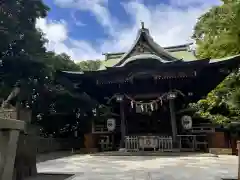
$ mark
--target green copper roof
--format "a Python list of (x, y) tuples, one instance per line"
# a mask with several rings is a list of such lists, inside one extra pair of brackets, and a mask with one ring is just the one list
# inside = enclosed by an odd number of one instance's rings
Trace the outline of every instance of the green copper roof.
[(181, 51), (171, 52), (171, 55), (172, 53), (175, 57), (183, 59), (184, 61), (195, 60), (197, 59), (193, 52), (191, 51), (182, 51), (184, 50)]
[(178, 61), (182, 61), (197, 60), (193, 53), (190, 49), (190, 45), (192, 44), (187, 44), (176, 46), (166, 47), (164, 48), (160, 46), (160, 45), (156, 43), (150, 34), (148, 29), (144, 28), (143, 24), (142, 27), (138, 32), (137, 36), (132, 46), (127, 52), (123, 53), (110, 53), (104, 54), (105, 56), (105, 61), (103, 61), (101, 66), (100, 69), (101, 70), (105, 69), (107, 67), (120, 67), (131, 61), (141, 59), (157, 59), (163, 63), (168, 62)]
[[(99, 69), (104, 69), (106, 67), (111, 67), (118, 63), (120, 59), (124, 54), (125, 53), (113, 53), (109, 54), (105, 54), (106, 58), (103, 62), (102, 60), (101, 68)], [(192, 51), (184, 50), (181, 49), (171, 52), (172, 48), (169, 52), (175, 57), (179, 58), (180, 59), (184, 59), (182, 60), (187, 61), (196, 60), (197, 59)], [(169, 47), (164, 48), (166, 49)]]

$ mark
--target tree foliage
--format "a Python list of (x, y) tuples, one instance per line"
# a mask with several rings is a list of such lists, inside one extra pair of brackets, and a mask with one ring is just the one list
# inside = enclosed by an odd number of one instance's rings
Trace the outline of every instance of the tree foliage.
[(199, 18), (194, 30), (193, 38), (195, 39), (198, 46), (197, 53), (198, 57), (203, 58), (219, 58), (232, 55), (239, 54), (240, 52), (240, 20), (239, 22), (240, 16), (240, 3), (238, 0), (226, 1), (222, 5), (214, 7), (204, 14)]
[[(220, 58), (235, 55), (240, 53), (240, 1), (236, 0), (229, 1), (225, 0), (221, 6), (214, 7), (200, 17), (195, 27), (193, 37), (196, 41), (197, 45), (197, 54), (199, 58)], [(215, 123), (220, 124), (224, 126), (229, 126), (231, 121), (236, 121), (239, 119), (240, 101), (240, 76), (239, 72), (235, 72), (230, 75), (211, 92), (209, 93), (207, 97), (194, 104), (190, 105), (196, 109), (196, 115), (200, 116), (200, 117), (212, 120)]]
[(49, 8), (40, 0), (9, 0), (0, 2), (0, 40), (0, 75), (1, 79), (0, 88), (0, 97), (6, 99), (9, 94), (17, 83), (21, 90), (17, 98), (13, 99), (12, 105), (15, 105), (14, 102), (20, 102), (22, 107), (31, 108), (33, 112), (33, 118), (40, 114), (45, 116), (54, 113), (70, 113), (75, 114), (74, 110), (81, 107), (81, 109), (87, 109), (87, 105), (91, 106), (91, 99), (85, 95), (77, 95), (55, 83), (55, 72), (59, 70), (72, 71), (89, 70), (87, 69), (94, 70), (98, 67), (92, 61), (89, 66), (85, 61), (84, 68), (76, 64), (65, 54), (58, 55), (53, 52), (47, 52), (44, 46), (46, 39), (44, 39), (43, 33), (35, 27), (36, 19), (46, 17)]
[(76, 64), (79, 66), (80, 70), (85, 71), (95, 71), (99, 69), (101, 64), (101, 61), (99, 60), (90, 60), (86, 61), (82, 61)]

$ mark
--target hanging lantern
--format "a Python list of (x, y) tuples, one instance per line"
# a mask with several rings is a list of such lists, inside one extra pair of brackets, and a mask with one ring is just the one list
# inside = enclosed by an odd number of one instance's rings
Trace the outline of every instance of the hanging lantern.
[(116, 101), (119, 102), (123, 101), (124, 96), (122, 95), (116, 95)]
[(185, 130), (188, 130), (192, 128), (192, 117), (187, 115), (183, 115), (185, 116), (182, 116), (181, 121), (182, 125)]
[(171, 100), (169, 99), (175, 99), (177, 95), (176, 94), (175, 92), (169, 92), (167, 95), (167, 99)]
[(193, 96), (193, 93), (192, 92), (188, 92), (188, 96)]
[(116, 127), (116, 123), (115, 119), (111, 118), (107, 120), (107, 127), (108, 131), (114, 131)]

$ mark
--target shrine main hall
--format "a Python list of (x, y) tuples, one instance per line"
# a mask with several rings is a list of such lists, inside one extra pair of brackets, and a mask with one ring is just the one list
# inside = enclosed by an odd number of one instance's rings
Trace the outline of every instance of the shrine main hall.
[[(135, 41), (132, 46), (127, 52), (115, 53), (105, 53), (105, 58), (99, 70), (95, 71), (74, 72), (66, 71), (59, 72), (59, 76), (72, 85), (75, 90), (80, 93), (85, 93), (98, 102), (99, 106), (92, 110), (95, 117), (88, 120), (91, 122), (91, 128), (86, 129), (85, 138), (85, 148), (97, 151), (109, 151), (123, 149), (127, 151), (171, 151), (175, 150), (186, 151), (196, 151), (198, 150), (207, 151), (211, 148), (230, 148), (228, 136), (226, 132), (209, 121), (192, 117), (193, 113), (185, 110), (188, 108), (189, 103), (196, 102), (203, 98), (221, 82), (232, 72), (238, 69), (240, 59), (239, 55), (222, 59), (197, 59), (194, 52), (191, 48), (191, 44), (187, 44), (168, 47), (162, 47), (155, 42), (148, 29), (142, 25), (137, 34)], [(102, 107), (108, 109), (108, 113), (99, 113)]]

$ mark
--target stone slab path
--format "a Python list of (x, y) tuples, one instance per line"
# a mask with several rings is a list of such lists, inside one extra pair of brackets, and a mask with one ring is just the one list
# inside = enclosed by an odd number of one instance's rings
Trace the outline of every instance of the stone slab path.
[(140, 156), (136, 157), (130, 156), (123, 157), (103, 156), (78, 155), (42, 162), (37, 164), (38, 172), (43, 173), (59, 173), (74, 174), (76, 175), (68, 180), (134, 180), (132, 179), (141, 180), (145, 180), (149, 179), (156, 180), (218, 180), (222, 178), (236, 178), (237, 174), (237, 156), (204, 157), (191, 156), (183, 157), (154, 157)]

